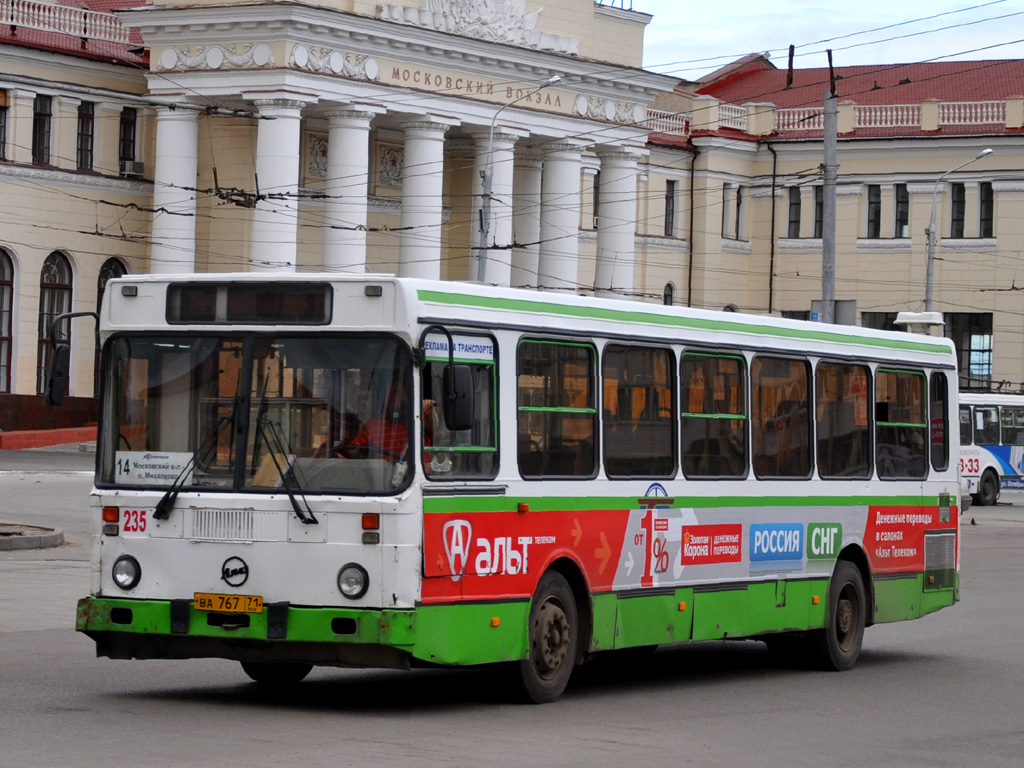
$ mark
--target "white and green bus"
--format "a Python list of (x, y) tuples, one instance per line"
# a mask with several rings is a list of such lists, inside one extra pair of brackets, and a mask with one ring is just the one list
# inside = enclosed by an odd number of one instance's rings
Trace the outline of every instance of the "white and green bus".
[(574, 667), (601, 652), (723, 638), (757, 639), (785, 659), (839, 671), (856, 663), (866, 626), (919, 617), (955, 603), (959, 593), (957, 394), (954, 347), (944, 339), (638, 303), (383, 276), (209, 275), (126, 277), (109, 282), (100, 319), (101, 413), (93, 505), (92, 593), (78, 605), (77, 628), (95, 641), (98, 655), (118, 659), (232, 658), (258, 683), (298, 683), (313, 666), (401, 668), (503, 664), (526, 700), (551, 702), (563, 692)]

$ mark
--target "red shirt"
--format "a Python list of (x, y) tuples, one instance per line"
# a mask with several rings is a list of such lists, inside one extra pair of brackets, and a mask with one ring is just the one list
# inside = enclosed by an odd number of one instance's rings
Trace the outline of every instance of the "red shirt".
[(408, 437), (405, 425), (400, 422), (390, 422), (382, 415), (370, 419), (364, 426), (350, 444), (357, 446), (361, 445), (379, 449), (385, 452), (384, 458), (394, 461), (403, 460), (408, 452)]

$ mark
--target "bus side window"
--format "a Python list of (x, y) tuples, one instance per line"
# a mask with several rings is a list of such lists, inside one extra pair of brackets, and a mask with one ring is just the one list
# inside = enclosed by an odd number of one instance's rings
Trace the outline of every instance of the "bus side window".
[(994, 406), (974, 406), (974, 443), (978, 445), (1000, 445), (1000, 426), (998, 408)]
[(451, 430), (442, 414), (442, 407), (447, 361), (430, 361), (423, 367), (421, 412), (422, 426), (422, 463), (425, 474), (432, 480), (450, 480), (465, 477), (493, 477), (497, 468), (496, 426), (494, 416), (495, 367), (491, 359), (467, 363), (472, 374), (473, 406), (473, 424), (468, 430)]
[(879, 369), (876, 376), (876, 468), (880, 478), (922, 478), (927, 476), (926, 378), (922, 372)]
[(522, 477), (593, 477), (597, 470), (595, 438), (597, 418), (596, 397), (596, 353), (593, 346), (576, 342), (537, 340), (522, 340), (517, 351), (517, 413), (519, 470)]
[(949, 425), (948, 410), (949, 406), (948, 397), (948, 383), (944, 373), (936, 372), (931, 375), (930, 406), (929, 412), (930, 428), (931, 462), (932, 466), (935, 470), (945, 470), (949, 465), (949, 454), (948, 431)]
[(1024, 408), (1015, 406), (1002, 406), (1001, 410), (1002, 426), (1001, 432), (1003, 445), (1008, 445), (1013, 446), (1024, 445)]
[(774, 478), (808, 478), (812, 472), (810, 405), (810, 364), (803, 360), (757, 357), (752, 364), (754, 463), (755, 472), (759, 477)]
[(817, 460), (819, 476), (826, 477), (868, 478), (872, 475), (870, 427), (868, 417), (868, 397), (870, 373), (866, 366), (823, 362), (816, 369), (817, 445)]
[(683, 356), (680, 369), (681, 387), (681, 420), (683, 473), (688, 477), (741, 477), (747, 474), (747, 419), (745, 362), (742, 358), (691, 353)]
[(961, 446), (973, 444), (973, 433), (971, 417), (971, 410), (969, 406), (960, 406), (959, 410), (960, 422), (960, 440)]
[(672, 354), (669, 350), (609, 345), (605, 348), (602, 360), (602, 372), (605, 412), (603, 428), (605, 469), (609, 477), (669, 477), (675, 474), (677, 442), (674, 433), (673, 405), (674, 401), (674, 375)]

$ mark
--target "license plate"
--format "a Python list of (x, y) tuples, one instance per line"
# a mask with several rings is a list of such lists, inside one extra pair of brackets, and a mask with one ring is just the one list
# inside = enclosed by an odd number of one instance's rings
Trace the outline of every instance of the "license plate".
[(226, 612), (251, 613), (263, 613), (263, 596), (247, 595), (233, 595), (209, 593), (194, 593), (194, 606), (196, 610)]

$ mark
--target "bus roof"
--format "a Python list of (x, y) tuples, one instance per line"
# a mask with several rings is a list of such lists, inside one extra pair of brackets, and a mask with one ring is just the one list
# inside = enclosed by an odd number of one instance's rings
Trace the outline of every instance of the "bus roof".
[(973, 392), (961, 392), (959, 395), (960, 404), (971, 405), (1024, 406), (1024, 394), (995, 393)]
[[(679, 341), (682, 334), (688, 342), (712, 345), (729, 342), (755, 348), (768, 348), (836, 355), (837, 348), (852, 356), (895, 356), (900, 360), (952, 367), (956, 363), (953, 343), (945, 338), (785, 319), (771, 316), (666, 306), (660, 304), (458, 282), (403, 278), (382, 274), (344, 275), (317, 273), (213, 273), (205, 274), (128, 276), (109, 281), (101, 321), (101, 332), (163, 328), (180, 331), (183, 325), (167, 321), (166, 285), (189, 285), (330, 283), (345, 295), (335, 303), (332, 322), (315, 326), (320, 329), (397, 329), (418, 338), (417, 325), (433, 323), (485, 328), (511, 327), (539, 333), (551, 332), (616, 337), (644, 337), (652, 340)], [(365, 292), (366, 285), (390, 286), (378, 299)], [(187, 327), (225, 330), (226, 323), (204, 325), (197, 323)]]

